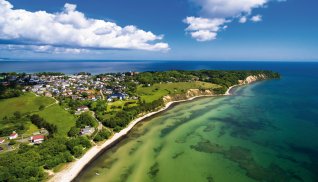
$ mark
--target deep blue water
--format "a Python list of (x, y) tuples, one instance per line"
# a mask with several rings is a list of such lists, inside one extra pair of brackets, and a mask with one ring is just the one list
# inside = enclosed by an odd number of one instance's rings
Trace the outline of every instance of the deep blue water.
[(79, 72), (89, 72), (93, 74), (112, 72), (137, 71), (151, 71), (176, 70), (188, 70), (211, 69), (236, 70), (245, 70), (254, 69), (261, 70), (268, 69), (281, 72), (285, 74), (299, 74), (306, 75), (306, 73), (310, 74), (314, 73), (318, 66), (318, 62), (309, 62), (305, 63), (299, 62), (257, 62), (235, 61), (215, 61), (211, 62), (207, 61), (0, 61), (0, 72), (25, 72), (30, 73), (47, 71), (54, 72), (63, 72), (69, 74), (73, 74)]

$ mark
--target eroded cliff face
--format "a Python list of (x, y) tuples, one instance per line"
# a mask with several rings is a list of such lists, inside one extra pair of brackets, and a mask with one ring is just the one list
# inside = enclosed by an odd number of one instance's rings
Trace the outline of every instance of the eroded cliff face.
[[(182, 94), (170, 95), (164, 96), (163, 99), (164, 103), (167, 103), (173, 101), (185, 100), (193, 97), (200, 96), (209, 96), (216, 95), (210, 90), (205, 90), (193, 89), (189, 89), (186, 93)], [(264, 80), (268, 78), (263, 74), (258, 74), (260, 75), (253, 75), (249, 76), (244, 80), (238, 80), (239, 84), (240, 85), (249, 84), (260, 80)]]
[(239, 80), (239, 84), (248, 84), (261, 80), (265, 80), (267, 78), (264, 74), (260, 74), (258, 75), (253, 75), (249, 76), (244, 80)]
[(163, 99), (164, 103), (167, 103), (173, 101), (185, 100), (193, 97), (200, 96), (206, 96), (204, 95), (209, 96), (207, 95), (211, 96), (214, 95), (212, 91), (210, 90), (205, 90), (193, 89), (189, 89), (186, 93), (182, 94), (170, 95), (164, 96)]

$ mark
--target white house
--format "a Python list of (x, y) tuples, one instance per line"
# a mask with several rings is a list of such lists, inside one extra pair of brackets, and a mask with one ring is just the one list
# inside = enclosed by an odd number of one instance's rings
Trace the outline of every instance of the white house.
[(80, 134), (83, 135), (92, 135), (90, 134), (94, 133), (95, 129), (94, 127), (86, 126), (86, 127), (81, 129)]
[(89, 111), (89, 108), (86, 106), (80, 106), (82, 107), (78, 107), (77, 110), (78, 111), (84, 112)]
[(18, 137), (18, 132), (17, 134), (14, 130), (11, 135), (9, 137), (10, 140), (15, 139)]
[(43, 136), (45, 135), (34, 135), (36, 136), (31, 136), (30, 139), (31, 142), (35, 144), (39, 144), (43, 142), (45, 137)]

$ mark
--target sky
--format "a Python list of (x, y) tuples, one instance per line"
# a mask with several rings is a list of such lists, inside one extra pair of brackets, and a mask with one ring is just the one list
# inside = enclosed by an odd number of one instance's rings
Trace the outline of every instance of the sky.
[(318, 61), (318, 0), (312, 0), (161, 0), (92, 0), (88, 1), (78, 0), (0, 0), (0, 58), (21, 59), (57, 59), (66, 60), (70, 59), (101, 60), (201, 60), (222, 61), (226, 60), (235, 61)]

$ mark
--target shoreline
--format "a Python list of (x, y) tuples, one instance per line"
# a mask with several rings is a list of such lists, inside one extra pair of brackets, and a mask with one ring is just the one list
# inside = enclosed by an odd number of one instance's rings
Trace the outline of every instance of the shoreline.
[(229, 92), (235, 87), (239, 86), (241, 85), (234, 85), (230, 87), (229, 87), (225, 93), (226, 94), (216, 95), (201, 95), (192, 97), (187, 99), (175, 101), (171, 101), (167, 103), (164, 107), (156, 111), (151, 112), (147, 114), (137, 118), (130, 122), (128, 126), (119, 132), (114, 134), (111, 138), (107, 140), (101, 145), (96, 145), (91, 148), (80, 158), (68, 164), (67, 165), (63, 170), (59, 172), (54, 174), (48, 181), (51, 182), (69, 182), (75, 179), (78, 175), (91, 161), (108, 147), (110, 147), (117, 142), (124, 136), (128, 134), (131, 129), (138, 123), (146, 119), (147, 118), (162, 112), (170, 108), (173, 104), (178, 103), (184, 102), (191, 101), (197, 98), (205, 97), (228, 96), (233, 95)]

